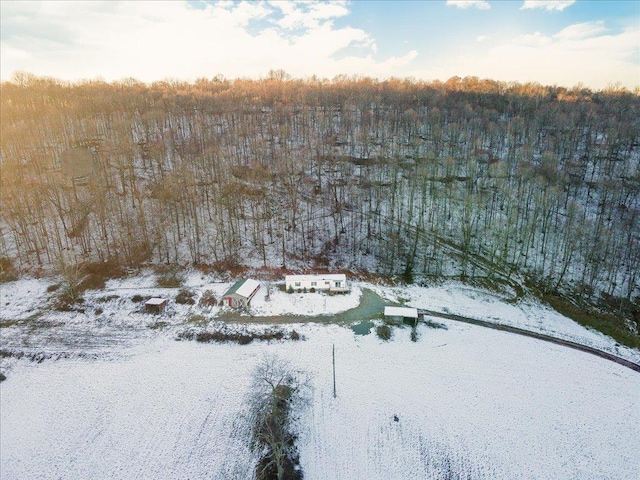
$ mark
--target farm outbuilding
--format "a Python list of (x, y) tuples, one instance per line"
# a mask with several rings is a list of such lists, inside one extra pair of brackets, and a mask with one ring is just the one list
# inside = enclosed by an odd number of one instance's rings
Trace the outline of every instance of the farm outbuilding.
[(406, 319), (417, 323), (418, 317), (418, 312), (417, 308), (402, 307), (388, 306), (384, 306), (384, 316), (389, 320), (394, 322), (403, 323)]
[(250, 301), (260, 288), (260, 282), (252, 279), (241, 279), (234, 283), (224, 295), (221, 300), (221, 305), (235, 308), (246, 308)]
[(341, 292), (347, 292), (349, 289), (345, 274), (312, 274), (308, 275), (287, 275), (285, 278), (286, 289), (296, 291), (318, 291)]
[(150, 299), (145, 302), (145, 311), (152, 313), (162, 313), (166, 307), (168, 302), (167, 299), (155, 297)]

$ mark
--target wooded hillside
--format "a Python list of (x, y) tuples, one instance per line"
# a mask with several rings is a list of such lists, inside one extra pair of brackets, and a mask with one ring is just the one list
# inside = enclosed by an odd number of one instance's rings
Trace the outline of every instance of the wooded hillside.
[[(640, 293), (640, 96), (623, 90), (600, 91), (454, 78), (445, 83), (357, 78), (294, 80), (279, 71), (262, 80), (199, 80), (192, 84), (175, 81), (144, 84), (131, 80), (115, 83), (93, 81), (71, 84), (24, 74), (2, 84), (1, 165), (2, 212), (0, 254), (20, 269), (108, 259), (132, 266), (150, 263), (208, 264), (225, 261), (258, 266), (315, 267), (332, 265), (406, 276), (524, 276), (542, 288), (582, 295), (612, 295), (633, 301)], [(93, 172), (86, 178), (74, 178), (62, 155), (74, 146), (89, 150)]]

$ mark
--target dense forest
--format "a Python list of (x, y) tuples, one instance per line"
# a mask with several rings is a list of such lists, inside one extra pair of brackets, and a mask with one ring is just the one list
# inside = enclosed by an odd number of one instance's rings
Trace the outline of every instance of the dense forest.
[[(618, 88), (595, 92), (582, 87), (566, 88), (455, 77), (445, 82), (345, 77), (297, 80), (278, 70), (262, 80), (212, 78), (193, 82), (169, 81), (144, 84), (131, 79), (112, 83), (97, 80), (69, 83), (22, 74), (1, 85), (1, 185), (0, 258), (20, 272), (86, 261), (116, 261), (123, 265), (235, 263), (296, 269), (337, 267), (400, 275), (409, 280), (427, 276), (436, 277), (524, 279), (542, 289), (582, 297), (612, 297), (640, 303), (640, 95)], [(84, 171), (74, 161), (88, 164)]]

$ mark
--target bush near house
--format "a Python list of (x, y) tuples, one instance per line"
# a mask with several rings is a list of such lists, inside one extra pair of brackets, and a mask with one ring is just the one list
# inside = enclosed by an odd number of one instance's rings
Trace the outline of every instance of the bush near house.
[(209, 290), (206, 290), (202, 295), (199, 301), (199, 306), (204, 307), (211, 307), (215, 306), (219, 303), (218, 302), (213, 292)]
[(196, 303), (195, 302), (194, 298), (195, 294), (193, 291), (186, 289), (181, 289), (177, 295), (175, 299), (176, 303), (181, 304), (193, 305)]
[(383, 340), (387, 341), (390, 340), (392, 333), (391, 328), (387, 325), (381, 325), (376, 328), (376, 332), (377, 336)]

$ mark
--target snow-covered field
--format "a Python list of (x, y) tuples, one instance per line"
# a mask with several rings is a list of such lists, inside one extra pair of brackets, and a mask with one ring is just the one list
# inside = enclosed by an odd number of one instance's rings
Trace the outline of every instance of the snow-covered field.
[[(334, 325), (296, 325), (308, 340), (302, 342), (254, 343), (244, 346), (180, 342), (158, 337), (125, 358), (106, 360), (63, 360), (39, 364), (19, 362), (1, 388), (0, 475), (3, 479), (94, 478), (144, 479), (149, 478), (250, 478), (255, 458), (248, 449), (244, 401), (250, 383), (250, 372), (264, 354), (277, 354), (311, 375), (314, 388), (310, 405), (301, 411), (297, 426), (301, 459), (306, 479), (408, 479), (439, 478), (448, 467), (472, 478), (531, 479), (631, 479), (640, 471), (640, 416), (636, 415), (640, 388), (640, 378), (636, 372), (587, 354), (530, 339), (472, 326), (446, 322), (448, 330), (421, 329), (419, 342), (410, 342), (408, 329), (395, 331), (394, 339), (386, 344), (373, 335), (356, 336), (347, 328)], [(332, 396), (331, 345), (336, 344), (338, 398)]]
[[(176, 291), (157, 289), (151, 276), (110, 282), (106, 291), (87, 293), (84, 312), (51, 312), (47, 307), (47, 280), (25, 280), (0, 286), (0, 319), (8, 325), (0, 330), (3, 348), (22, 351), (93, 353), (37, 363), (25, 359), (3, 358), (2, 368), (9, 378), (0, 384), (0, 479), (94, 478), (99, 479), (196, 478), (251, 479), (256, 457), (249, 448), (245, 400), (249, 390), (252, 370), (266, 354), (276, 354), (310, 375), (313, 387), (309, 404), (297, 413), (296, 429), (301, 462), (306, 479), (408, 479), (441, 478), (450, 471), (474, 479), (631, 479), (640, 471), (640, 417), (636, 411), (640, 394), (640, 374), (614, 363), (582, 352), (504, 332), (438, 319), (447, 329), (419, 328), (420, 339), (412, 343), (409, 329), (396, 328), (391, 342), (383, 342), (374, 335), (358, 336), (344, 325), (292, 324), (305, 341), (253, 342), (249, 345), (211, 344), (174, 340), (194, 314), (215, 318), (219, 307), (204, 309), (194, 306), (170, 304), (170, 314), (160, 317), (143, 314), (130, 298), (134, 294), (174, 296)], [(616, 347), (611, 339), (586, 330), (570, 320), (531, 301), (509, 304), (489, 292), (454, 283), (432, 288), (400, 288), (358, 284), (350, 295), (288, 294), (273, 288), (268, 302), (262, 289), (252, 301), (253, 315), (332, 314), (357, 306), (364, 287), (374, 290), (387, 299), (434, 310), (446, 311), (579, 338), (638, 361), (638, 351)], [(198, 294), (210, 289), (219, 297), (228, 286), (194, 274), (187, 282)], [(331, 348), (336, 344), (337, 398), (333, 398)], [(167, 324), (161, 328), (150, 328), (160, 320)], [(264, 330), (268, 325), (249, 325)]]
[[(179, 305), (171, 301), (168, 313), (160, 319), (141, 313), (141, 305), (131, 301), (132, 295), (175, 297), (177, 289), (157, 288), (155, 276), (149, 273), (135, 277), (108, 281), (105, 290), (85, 292), (84, 313), (51, 311), (51, 295), (45, 289), (55, 281), (43, 279), (31, 279), (3, 284), (0, 288), (0, 321), (15, 321), (30, 322), (31, 329), (2, 329), (4, 341), (27, 350), (36, 348), (55, 350), (56, 340), (65, 339), (63, 348), (74, 343), (73, 338), (81, 338), (80, 345), (86, 349), (88, 342), (97, 349), (101, 344), (90, 338), (101, 332), (104, 345), (100, 352), (110, 352), (114, 346), (133, 341), (148, 330), (149, 325), (161, 321), (171, 326), (182, 325), (192, 316), (199, 315), (213, 321), (220, 313), (220, 307), (202, 308), (196, 305)], [(589, 330), (534, 299), (526, 297), (513, 304), (496, 293), (456, 282), (430, 287), (413, 286), (393, 287), (355, 281), (349, 294), (332, 296), (321, 294), (288, 294), (271, 283), (270, 299), (266, 300), (267, 284), (263, 285), (251, 302), (251, 315), (258, 321), (261, 317), (322, 316), (333, 315), (358, 306), (363, 288), (371, 289), (387, 301), (430, 310), (456, 314), (518, 327), (573, 341), (609, 352), (640, 364), (640, 351), (619, 345), (612, 339), (596, 331)], [(219, 299), (232, 283), (216, 282), (201, 273), (194, 273), (185, 278), (185, 286), (195, 292), (195, 301), (208, 289)], [(34, 327), (56, 324), (55, 331)], [(126, 333), (126, 329), (138, 331), (136, 336)]]
[(410, 286), (406, 287), (383, 287), (372, 285), (371, 288), (384, 298), (391, 301), (404, 302), (410, 306), (435, 311), (454, 314), (516, 327), (537, 332), (589, 346), (611, 353), (634, 362), (640, 364), (640, 351), (617, 344), (612, 338), (594, 330), (589, 330), (535, 299), (526, 297), (515, 303), (508, 302), (495, 293), (456, 282), (448, 282), (442, 285), (431, 287)]

